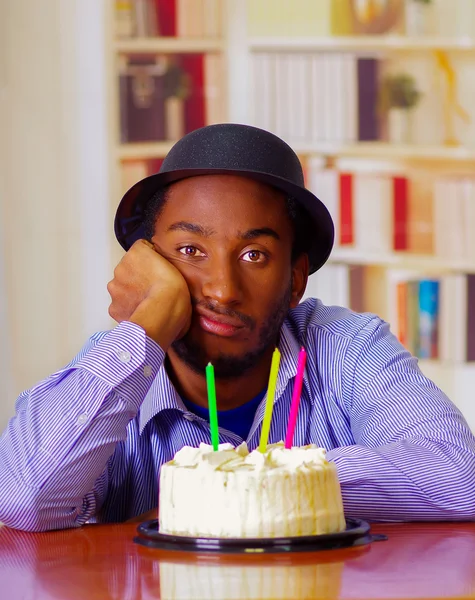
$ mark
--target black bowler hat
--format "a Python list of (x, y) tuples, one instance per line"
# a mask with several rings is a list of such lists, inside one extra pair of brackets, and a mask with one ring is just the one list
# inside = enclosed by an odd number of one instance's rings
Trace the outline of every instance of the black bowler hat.
[(230, 174), (241, 175), (273, 186), (300, 203), (313, 221), (313, 234), (309, 242), (309, 253), (310, 273), (317, 271), (327, 260), (332, 249), (334, 238), (334, 225), (328, 210), (317, 197), (305, 188), (302, 167), (296, 154), (283, 140), (268, 131), (242, 124), (226, 123), (207, 126), (196, 130), (186, 135), (173, 146), (164, 160), (159, 172), (136, 183), (123, 197), (118, 207), (114, 223), (116, 237), (123, 248), (127, 251), (136, 240), (144, 237), (143, 219), (146, 205), (157, 190), (171, 183), (193, 176), (215, 174)]

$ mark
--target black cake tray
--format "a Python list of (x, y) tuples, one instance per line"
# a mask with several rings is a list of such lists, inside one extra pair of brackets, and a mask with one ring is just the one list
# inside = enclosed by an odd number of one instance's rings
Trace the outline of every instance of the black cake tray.
[(180, 536), (160, 533), (157, 519), (145, 521), (137, 527), (138, 535), (134, 539), (135, 543), (151, 548), (173, 551), (179, 551), (238, 554), (265, 553), (306, 552), (344, 548), (368, 544), (374, 541), (381, 541), (387, 539), (385, 535), (375, 535), (370, 533), (370, 526), (367, 522), (357, 519), (347, 518), (345, 531), (336, 533), (310, 536), (306, 536), (271, 538), (208, 538)]

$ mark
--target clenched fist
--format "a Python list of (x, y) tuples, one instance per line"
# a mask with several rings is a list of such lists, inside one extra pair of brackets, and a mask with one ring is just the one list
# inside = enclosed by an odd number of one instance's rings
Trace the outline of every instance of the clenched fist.
[(137, 240), (114, 269), (114, 277), (109, 283), (107, 288), (112, 300), (109, 309), (110, 316), (119, 323), (125, 320), (136, 323), (144, 329), (148, 336), (155, 340), (166, 351), (171, 343), (186, 333), (191, 321), (191, 303), (189, 290), (186, 282), (178, 269), (156, 251), (151, 243), (145, 240)]

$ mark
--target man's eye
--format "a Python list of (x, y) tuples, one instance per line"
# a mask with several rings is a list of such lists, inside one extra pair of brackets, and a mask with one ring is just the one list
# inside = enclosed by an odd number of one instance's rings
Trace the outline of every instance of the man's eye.
[(263, 252), (256, 250), (251, 250), (242, 255), (242, 259), (247, 262), (252, 262), (256, 263), (259, 262), (263, 262), (266, 258)]
[(180, 248), (179, 247), (179, 252), (187, 256), (194, 257), (200, 256), (204, 256), (204, 253), (203, 253), (195, 247), (193, 246), (185, 246)]

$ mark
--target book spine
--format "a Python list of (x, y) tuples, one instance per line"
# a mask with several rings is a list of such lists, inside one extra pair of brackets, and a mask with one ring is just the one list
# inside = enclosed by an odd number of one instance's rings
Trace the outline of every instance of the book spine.
[(205, 94), (205, 100), (206, 114), (205, 119), (207, 125), (225, 122), (225, 113), (224, 98), (220, 84), (224, 76), (222, 68), (222, 57), (217, 54), (206, 54), (204, 58)]
[(188, 133), (205, 125), (206, 117), (206, 111), (204, 91), (204, 87), (205, 83), (204, 78), (204, 56), (200, 54), (189, 54), (181, 56), (182, 65), (189, 78), (190, 86), (190, 92), (185, 102), (185, 132)]
[(419, 358), (434, 359), (438, 357), (438, 329), (439, 307), (439, 281), (435, 280), (421, 280), (419, 283), (419, 333), (418, 354)]
[(165, 37), (177, 36), (177, 13), (176, 0), (155, 0), (156, 11), (158, 24), (158, 35)]
[(408, 250), (408, 181), (406, 177), (393, 177), (393, 220), (394, 224), (393, 233), (393, 249), (396, 251)]
[(407, 347), (413, 355), (417, 355), (419, 346), (419, 281), (408, 281), (407, 286)]
[(349, 173), (340, 173), (340, 212), (340, 222), (339, 226), (340, 234), (340, 245), (353, 245), (354, 241), (353, 210), (353, 175)]
[(134, 4), (132, 0), (116, 0), (114, 5), (115, 11), (115, 33), (118, 38), (129, 38), (134, 36), (136, 30), (135, 17)]
[(467, 339), (466, 360), (471, 362), (475, 361), (475, 274), (468, 274), (467, 277)]
[(357, 65), (358, 93), (358, 141), (375, 141), (379, 139), (378, 101), (378, 90), (379, 86), (378, 77), (378, 60), (374, 58), (359, 58)]
[(407, 319), (408, 297), (408, 287), (407, 282), (398, 282), (396, 286), (396, 291), (397, 297), (396, 301), (397, 309), (397, 330), (396, 335), (403, 346), (407, 347), (408, 343), (408, 323)]

